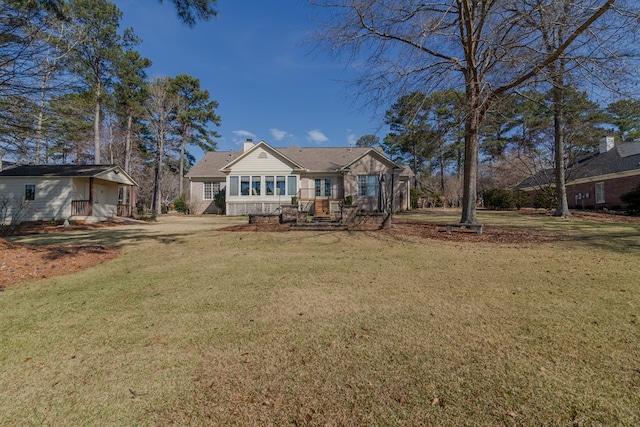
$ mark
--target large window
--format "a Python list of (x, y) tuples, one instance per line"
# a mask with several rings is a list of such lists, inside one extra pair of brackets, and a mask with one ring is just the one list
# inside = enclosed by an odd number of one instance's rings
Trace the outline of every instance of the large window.
[(285, 177), (283, 176), (277, 176), (276, 179), (276, 195), (285, 195)]
[(294, 196), (297, 194), (297, 177), (295, 176), (288, 176), (287, 179), (287, 195)]
[[(267, 175), (265, 176), (230, 176), (228, 192), (229, 196), (274, 196), (297, 195), (297, 176), (281, 176)], [(207, 190), (205, 186), (205, 199), (207, 194)]]
[(378, 196), (379, 192), (379, 181), (377, 175), (358, 175), (358, 196), (374, 197)]
[(265, 191), (266, 195), (274, 195), (274, 176), (265, 176)]
[(239, 177), (237, 176), (231, 176), (229, 182), (229, 195), (232, 196), (238, 196), (239, 194)]
[(595, 202), (596, 204), (600, 204), (605, 203), (605, 197), (604, 182), (600, 182), (595, 184)]
[(220, 193), (220, 182), (204, 182), (204, 200), (212, 200), (216, 194)]
[(248, 176), (241, 176), (240, 179), (240, 185), (241, 195), (246, 195), (246, 196), (250, 195), (250, 177)]
[(30, 201), (34, 201), (35, 199), (35, 185), (26, 185), (25, 188), (25, 200)]
[(252, 191), (251, 193), (252, 195), (257, 196), (261, 195), (261, 177), (259, 176), (252, 176), (251, 187)]

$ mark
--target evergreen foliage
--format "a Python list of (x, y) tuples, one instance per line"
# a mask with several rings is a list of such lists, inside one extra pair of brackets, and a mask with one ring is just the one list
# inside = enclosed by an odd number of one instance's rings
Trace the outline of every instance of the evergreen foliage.
[(636, 188), (620, 196), (621, 201), (626, 204), (626, 209), (628, 213), (635, 214), (640, 214), (640, 183)]

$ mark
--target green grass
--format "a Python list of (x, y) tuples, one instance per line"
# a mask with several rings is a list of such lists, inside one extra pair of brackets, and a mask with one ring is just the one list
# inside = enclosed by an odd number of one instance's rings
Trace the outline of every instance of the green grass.
[[(555, 243), (499, 244), (429, 240), (371, 232), (232, 233), (219, 230), (222, 226), (245, 222), (247, 218), (167, 217), (154, 224), (13, 239), (34, 244), (66, 243), (107, 244), (122, 247), (123, 256), (77, 274), (36, 281), (6, 289), (0, 297), (0, 425), (435, 425), (501, 425), (640, 426), (640, 228), (636, 225), (500, 213), (480, 212), (480, 221), (488, 227), (515, 226), (556, 233), (566, 239)], [(429, 211), (403, 215), (401, 219), (445, 223), (459, 220), (458, 212)]]

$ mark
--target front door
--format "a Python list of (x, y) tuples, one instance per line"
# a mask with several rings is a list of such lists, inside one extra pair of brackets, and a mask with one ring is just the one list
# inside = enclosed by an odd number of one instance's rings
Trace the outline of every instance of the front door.
[(320, 179), (315, 179), (315, 192), (314, 215), (317, 216), (326, 216), (330, 215), (330, 199), (332, 195), (332, 178), (322, 178)]

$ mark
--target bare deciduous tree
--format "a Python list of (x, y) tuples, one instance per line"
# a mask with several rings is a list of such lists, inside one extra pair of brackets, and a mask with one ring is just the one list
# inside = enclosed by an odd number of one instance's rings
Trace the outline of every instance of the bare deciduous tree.
[(453, 87), (464, 87), (465, 121), (465, 148), (462, 223), (477, 223), (476, 212), (479, 132), (487, 111), (496, 97), (509, 92), (530, 81), (561, 58), (597, 20), (623, 1), (609, 0), (587, 0), (575, 3), (576, 18), (565, 25), (563, 41), (551, 49), (545, 49), (540, 33), (531, 27), (530, 20), (537, 8), (546, 8), (555, 1), (497, 0), (436, 0), (429, 2), (414, 0), (311, 0), (311, 3), (324, 8), (331, 13), (318, 35), (319, 40), (335, 52), (349, 52), (353, 61), (364, 59), (361, 78), (355, 85), (362, 90), (358, 94), (380, 101), (416, 90), (428, 93)]
[(155, 77), (149, 86), (148, 93), (148, 97), (145, 104), (145, 108), (147, 113), (148, 124), (155, 140), (155, 157), (153, 190), (152, 209), (152, 216), (156, 217), (161, 212), (161, 204), (162, 200), (161, 189), (162, 166), (164, 159), (165, 146), (175, 126), (175, 110), (178, 101), (176, 96), (170, 90), (170, 78)]

